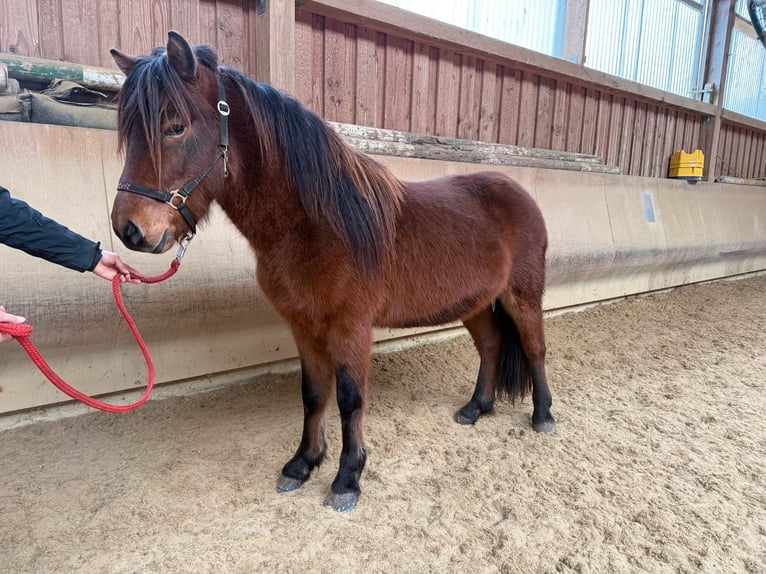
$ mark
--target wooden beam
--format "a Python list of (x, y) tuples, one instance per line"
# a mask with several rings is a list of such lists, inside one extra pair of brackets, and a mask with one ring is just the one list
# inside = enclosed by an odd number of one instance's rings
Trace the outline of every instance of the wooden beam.
[(566, 4), (566, 21), (565, 32), (564, 59), (572, 63), (584, 65), (585, 61), (585, 49), (586, 43), (588, 15), (590, 0), (569, 0)]
[(290, 94), (294, 93), (295, 85), (295, 0), (258, 0), (250, 3), (251, 17), (254, 21), (253, 31), (255, 35), (256, 69), (256, 80), (269, 84)]
[(703, 152), (705, 156), (705, 165), (703, 176), (704, 181), (715, 181), (717, 173), (715, 173), (716, 159), (719, 154), (720, 133), (723, 115), (723, 101), (732, 31), (736, 19), (735, 12), (735, 0), (719, 0), (712, 3), (710, 18), (708, 49), (705, 66), (704, 85), (713, 87), (710, 102), (714, 107), (713, 114), (704, 121), (702, 137)]

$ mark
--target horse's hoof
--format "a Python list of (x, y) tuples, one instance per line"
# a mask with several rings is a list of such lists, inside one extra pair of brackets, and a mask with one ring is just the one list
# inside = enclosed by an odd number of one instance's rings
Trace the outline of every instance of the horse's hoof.
[(476, 423), (476, 420), (480, 417), (477, 415), (474, 417), (467, 415), (461, 410), (457, 411), (454, 417), (456, 423), (463, 425), (471, 425)]
[(467, 425), (471, 425), (475, 424), (481, 414), (481, 410), (477, 407), (468, 404), (466, 405), (456, 412), (453, 418), (458, 424)]
[(295, 490), (299, 488), (303, 485), (305, 481), (286, 476), (282, 474), (278, 479), (276, 487), (277, 492), (281, 493), (290, 492)]
[(555, 432), (555, 421), (551, 418), (549, 419), (537, 422), (533, 421), (532, 424), (534, 430), (539, 433), (547, 434), (551, 434)]
[(360, 494), (353, 492), (347, 492), (341, 494), (331, 493), (324, 499), (324, 506), (332, 507), (336, 512), (347, 512), (353, 510), (357, 503)]

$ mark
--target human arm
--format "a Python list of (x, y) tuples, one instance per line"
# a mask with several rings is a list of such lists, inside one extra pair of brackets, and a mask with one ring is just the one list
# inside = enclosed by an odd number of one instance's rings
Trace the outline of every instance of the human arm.
[(0, 185), (0, 242), (14, 248), (22, 250), (28, 254), (81, 272), (93, 270), (99, 262), (102, 253), (99, 244), (79, 235), (53, 220), (46, 217), (23, 201), (13, 198), (7, 190)]
[(114, 276), (119, 274), (122, 281), (138, 282), (138, 272), (127, 264), (115, 253), (101, 249), (99, 244), (76, 233), (55, 221), (46, 217), (23, 201), (13, 198), (7, 190), (0, 185), (0, 242), (29, 254), (80, 272), (90, 271), (103, 278), (111, 281)]

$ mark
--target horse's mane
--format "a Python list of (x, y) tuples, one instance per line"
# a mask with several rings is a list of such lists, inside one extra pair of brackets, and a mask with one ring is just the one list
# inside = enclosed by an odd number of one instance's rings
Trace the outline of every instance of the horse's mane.
[[(285, 176), (294, 187), (309, 219), (314, 223), (329, 225), (342, 239), (353, 254), (358, 264), (371, 271), (378, 269), (393, 245), (403, 189), (402, 182), (377, 161), (351, 148), (333, 128), (294, 99), (268, 85), (256, 82), (239, 71), (228, 67), (218, 68), (215, 50), (207, 46), (195, 46), (194, 52), (199, 63), (228, 79), (236, 88), (247, 105), (258, 143), (254, 142), (261, 156), (263, 167), (285, 165)], [(188, 123), (195, 103), (187, 85), (168, 62), (164, 48), (157, 48), (148, 56), (136, 58), (134, 67), (121, 90), (119, 102), (118, 136), (121, 150), (137, 129), (142, 129), (155, 166), (160, 166), (161, 121), (166, 111), (171, 107), (183, 122)]]

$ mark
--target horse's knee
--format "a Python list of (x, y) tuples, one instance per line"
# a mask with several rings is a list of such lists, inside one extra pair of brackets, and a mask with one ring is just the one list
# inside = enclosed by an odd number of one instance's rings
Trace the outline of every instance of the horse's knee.
[(361, 394), (359, 384), (349, 372), (346, 366), (339, 366), (336, 370), (337, 400), (340, 413), (344, 422), (347, 417), (349, 417), (362, 408), (363, 404), (363, 398)]

